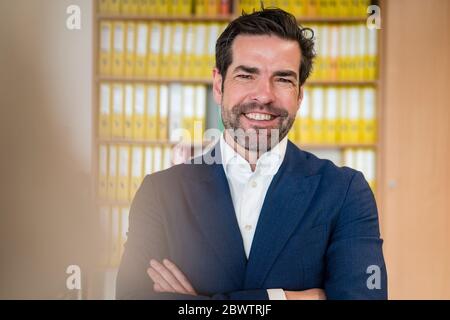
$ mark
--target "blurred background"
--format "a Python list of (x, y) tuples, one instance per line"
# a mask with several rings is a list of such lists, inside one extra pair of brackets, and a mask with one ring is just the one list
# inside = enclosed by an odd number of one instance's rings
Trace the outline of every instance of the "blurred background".
[[(211, 69), (214, 64), (214, 43), (227, 22), (244, 10), (259, 8), (259, 2), (250, 0), (182, 0), (178, 1), (138, 0), (0, 0), (0, 299), (113, 299), (116, 273), (126, 236), (129, 204), (144, 175), (172, 166), (188, 156), (201, 152), (203, 144), (199, 136), (209, 128), (222, 128), (219, 112), (211, 97)], [(450, 99), (450, 1), (446, 0), (278, 0), (264, 1), (265, 6), (278, 6), (293, 13), (300, 24), (314, 29), (318, 55), (312, 77), (307, 82), (304, 101), (289, 138), (304, 149), (343, 165), (362, 171), (374, 191), (378, 204), (391, 299), (450, 299)], [(69, 265), (78, 265), (81, 271), (81, 289), (70, 290), (66, 282), (70, 275), (66, 271)], [(178, 128), (184, 128), (183, 138), (194, 138), (179, 145)]]

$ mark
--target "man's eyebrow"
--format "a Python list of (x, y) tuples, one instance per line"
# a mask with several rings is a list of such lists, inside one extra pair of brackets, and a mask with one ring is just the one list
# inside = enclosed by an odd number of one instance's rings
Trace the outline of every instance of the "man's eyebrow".
[(252, 74), (258, 74), (260, 73), (259, 69), (255, 67), (251, 67), (243, 65), (239, 65), (234, 69), (233, 73), (236, 72), (241, 71)]

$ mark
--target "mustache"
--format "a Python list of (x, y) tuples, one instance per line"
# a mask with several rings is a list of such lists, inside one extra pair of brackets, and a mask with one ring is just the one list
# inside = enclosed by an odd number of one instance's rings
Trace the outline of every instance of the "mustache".
[(233, 107), (232, 109), (232, 113), (236, 115), (239, 115), (244, 113), (248, 113), (256, 111), (263, 111), (270, 114), (274, 116), (284, 117), (288, 117), (289, 115), (287, 111), (272, 104), (262, 104), (255, 102), (250, 102), (248, 103), (238, 104)]

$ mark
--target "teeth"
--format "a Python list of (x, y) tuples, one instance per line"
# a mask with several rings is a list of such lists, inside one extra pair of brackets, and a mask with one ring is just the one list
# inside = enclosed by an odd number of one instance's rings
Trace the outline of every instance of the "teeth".
[(260, 121), (265, 120), (270, 120), (274, 117), (268, 114), (256, 113), (249, 113), (245, 115), (252, 120), (256, 120)]

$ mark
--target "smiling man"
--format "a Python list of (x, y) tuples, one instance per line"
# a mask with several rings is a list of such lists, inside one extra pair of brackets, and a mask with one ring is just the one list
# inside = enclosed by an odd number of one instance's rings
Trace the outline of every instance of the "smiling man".
[(382, 251), (377, 211), (373, 194), (361, 173), (349, 168), (340, 168), (297, 147), (286, 139), (303, 97), (303, 86), (311, 71), (315, 50), (311, 30), (299, 27), (294, 17), (281, 9), (263, 9), (248, 15), (244, 15), (231, 22), (217, 41), (213, 88), (214, 99), (220, 105), (225, 131), (212, 149), (189, 164), (182, 164), (146, 177), (132, 204), (128, 237), (117, 280), (117, 298), (128, 299), (385, 299), (387, 295), (387, 277)]

